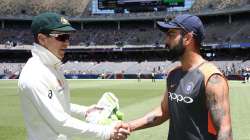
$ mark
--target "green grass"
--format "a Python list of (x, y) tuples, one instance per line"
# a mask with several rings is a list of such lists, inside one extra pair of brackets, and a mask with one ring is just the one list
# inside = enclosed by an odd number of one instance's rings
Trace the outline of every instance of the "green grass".
[[(113, 92), (119, 98), (121, 109), (125, 114), (125, 121), (132, 120), (142, 116), (160, 104), (161, 97), (165, 89), (165, 81), (163, 80), (153, 83), (149, 80), (142, 80), (141, 84), (134, 80), (70, 80), (69, 82), (71, 89), (71, 98), (72, 102), (85, 105), (96, 103), (103, 93), (107, 91)], [(20, 107), (19, 97), (17, 93), (17, 81), (13, 80), (0, 80), (0, 140), (26, 140), (26, 130), (24, 126), (23, 117)], [(249, 120), (250, 112), (250, 84), (242, 84), (241, 82), (231, 81), (230, 84), (230, 92), (231, 110), (233, 130), (234, 140), (250, 140), (250, 118)], [(167, 139), (168, 127), (168, 121), (162, 125), (157, 127), (156, 127), (135, 132), (129, 137), (129, 140), (163, 140)], [(80, 138), (75, 138), (78, 140), (89, 140), (89, 138), (84, 139)]]

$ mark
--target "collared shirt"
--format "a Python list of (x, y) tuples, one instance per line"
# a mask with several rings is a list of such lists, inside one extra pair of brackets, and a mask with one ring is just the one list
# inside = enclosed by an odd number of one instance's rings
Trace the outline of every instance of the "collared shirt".
[(35, 43), (32, 50), (32, 56), (27, 62), (23, 68), (18, 81), (19, 92), (21, 103), (21, 107), (23, 112), (25, 123), (27, 130), (29, 140), (69, 140), (73, 136), (82, 137), (97, 136), (103, 139), (109, 139), (112, 128), (112, 126), (104, 126), (93, 124), (87, 123), (74, 117), (74, 115), (79, 115), (83, 117), (87, 107), (70, 103), (70, 96), (69, 87), (67, 82), (64, 77), (63, 73), (61, 70), (61, 61), (47, 49)]

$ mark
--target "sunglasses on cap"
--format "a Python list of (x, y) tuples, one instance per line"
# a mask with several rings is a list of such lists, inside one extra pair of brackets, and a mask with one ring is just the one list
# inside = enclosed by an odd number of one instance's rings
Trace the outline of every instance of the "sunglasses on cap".
[(68, 41), (70, 38), (70, 34), (59, 34), (52, 33), (48, 34), (50, 37), (53, 37), (57, 40), (63, 42)]

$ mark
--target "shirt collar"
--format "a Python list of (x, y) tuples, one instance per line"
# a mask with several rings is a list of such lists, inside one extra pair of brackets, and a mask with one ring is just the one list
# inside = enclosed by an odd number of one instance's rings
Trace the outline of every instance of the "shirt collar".
[(34, 56), (39, 57), (39, 58), (45, 65), (58, 67), (61, 66), (62, 63), (60, 59), (59, 59), (52, 53), (47, 49), (38, 44), (34, 43), (33, 47), (31, 51), (32, 52), (32, 56)]

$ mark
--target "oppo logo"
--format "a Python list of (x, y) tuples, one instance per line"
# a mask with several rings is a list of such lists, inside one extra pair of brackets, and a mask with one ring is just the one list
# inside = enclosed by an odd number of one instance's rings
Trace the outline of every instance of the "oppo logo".
[(183, 102), (188, 104), (193, 102), (193, 99), (191, 97), (175, 94), (177, 93), (168, 92), (169, 96), (169, 99), (172, 101), (176, 101), (178, 103), (179, 102)]

